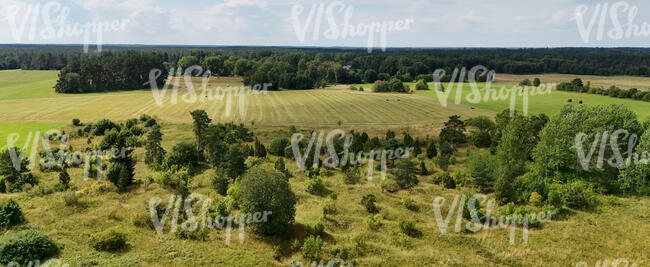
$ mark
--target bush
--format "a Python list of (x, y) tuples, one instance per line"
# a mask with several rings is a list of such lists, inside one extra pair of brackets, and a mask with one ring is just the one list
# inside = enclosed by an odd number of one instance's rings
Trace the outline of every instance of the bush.
[(269, 147), (269, 148), (268, 152), (272, 155), (274, 155), (284, 157), (285, 155), (285, 150), (290, 144), (290, 142), (288, 138), (284, 137), (280, 137), (273, 139)]
[(404, 205), (408, 210), (415, 211), (419, 211), (419, 207), (413, 199), (409, 197), (403, 197), (401, 201), (402, 205)]
[(455, 189), (456, 187), (456, 183), (453, 177), (447, 172), (443, 172), (440, 176), (440, 181), (445, 188), (450, 189)]
[(0, 227), (7, 229), (24, 222), (24, 218), (20, 206), (14, 200), (10, 200), (6, 205), (0, 207)]
[(392, 179), (384, 179), (380, 184), (382, 191), (384, 191), (392, 193), (399, 191), (399, 187), (397, 183)]
[(529, 198), (529, 202), (534, 205), (537, 206), (541, 206), (543, 200), (542, 196), (538, 193), (536, 192), (532, 192)]
[(582, 184), (575, 182), (564, 186), (563, 199), (567, 207), (575, 209), (585, 209), (590, 207), (593, 203), (590, 192), (585, 189)]
[(79, 202), (79, 197), (75, 192), (71, 191), (67, 191), (62, 194), (62, 198), (66, 206), (70, 206), (77, 205)]
[(302, 253), (303, 257), (311, 259), (315, 259), (319, 257), (322, 252), (323, 242), (320, 236), (309, 236), (304, 242), (302, 249)]
[(315, 226), (309, 227), (307, 227), (307, 233), (314, 236), (322, 236), (325, 232), (325, 226), (320, 222), (317, 223), (313, 225)]
[(179, 229), (175, 232), (175, 236), (180, 239), (192, 240), (199, 241), (204, 241), (208, 240), (209, 236), (209, 229), (207, 228), (198, 228), (192, 231), (187, 231), (183, 229)]
[(416, 228), (414, 222), (400, 221), (399, 226), (401, 233), (405, 234), (410, 237), (420, 237), (422, 236), (422, 232), (417, 229)]
[(169, 152), (166, 157), (164, 163), (168, 168), (174, 165), (181, 167), (192, 167), (198, 165), (200, 156), (199, 152), (194, 144), (190, 142), (180, 142), (175, 144)]
[(322, 182), (322, 180), (319, 175), (314, 177), (306, 180), (305, 183), (305, 187), (307, 192), (311, 194), (318, 195), (322, 194), (324, 193), (326, 189)]
[(379, 211), (375, 205), (374, 203), (376, 202), (376, 198), (373, 194), (369, 194), (367, 195), (366, 195), (362, 198), (361, 203), (365, 208), (368, 213), (377, 214)]
[(72, 118), (72, 124), (75, 126), (82, 126), (82, 125), (79, 119), (78, 118), (74, 118), (73, 120)]
[(560, 191), (555, 189), (553, 189), (549, 191), (548, 196), (546, 202), (551, 206), (557, 209), (563, 208), (564, 202), (562, 195)]
[(253, 167), (241, 179), (238, 192), (236, 194), (236, 199), (240, 204), (241, 212), (245, 213), (266, 212), (272, 212), (267, 221), (253, 226), (253, 230), (260, 233), (269, 235), (286, 233), (289, 229), (289, 224), (293, 222), (295, 217), (295, 206), (297, 199), (295, 195), (291, 190), (290, 186), (283, 174), (271, 168), (265, 167)]
[(7, 234), (0, 241), (0, 263), (6, 265), (13, 261), (21, 264), (37, 260), (43, 261), (55, 257), (59, 252), (59, 248), (50, 237), (40, 232), (29, 229)]
[(423, 80), (420, 80), (416, 83), (415, 88), (417, 90), (429, 90), (429, 87), (427, 83)]
[(336, 203), (332, 200), (328, 200), (330, 199), (323, 201), (323, 215), (325, 216), (329, 214), (335, 214), (337, 211)]
[(100, 136), (104, 135), (104, 132), (108, 130), (115, 129), (119, 132), (121, 128), (118, 125), (111, 121), (107, 119), (102, 119), (96, 123), (91, 126), (91, 131), (93, 135)]
[(383, 224), (383, 218), (380, 214), (377, 214), (373, 215), (368, 215), (364, 220), (364, 222), (367, 228), (374, 231), (378, 230)]
[(347, 184), (355, 184), (359, 182), (361, 177), (361, 175), (360, 170), (358, 166), (353, 167), (355, 168), (350, 168), (345, 171), (345, 177), (344, 182)]
[(99, 251), (116, 252), (124, 250), (129, 247), (128, 246), (126, 235), (115, 230), (106, 230), (94, 235), (91, 239), (91, 245), (95, 250)]
[(211, 184), (213, 188), (218, 193), (224, 197), (227, 193), (228, 187), (230, 182), (230, 178), (226, 176), (227, 171), (222, 169), (219, 172), (218, 170), (216, 174), (212, 179)]

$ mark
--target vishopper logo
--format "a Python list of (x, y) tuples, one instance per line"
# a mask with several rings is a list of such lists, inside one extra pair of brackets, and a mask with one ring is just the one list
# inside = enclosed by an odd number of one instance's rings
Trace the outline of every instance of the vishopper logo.
[[(618, 258), (618, 259), (611, 261), (611, 264), (608, 259), (602, 260), (598, 260), (595, 264), (594, 266), (597, 267), (636, 267), (640, 266), (636, 263), (632, 263), (626, 259), (624, 258)], [(575, 267), (587, 267), (591, 266), (586, 262), (583, 261), (576, 263)]]
[[(260, 223), (267, 222), (273, 211), (256, 212), (251, 214), (247, 213), (242, 213), (235, 215), (222, 216), (218, 215), (214, 217), (209, 216), (208, 213), (212, 204), (212, 199), (204, 197), (203, 195), (194, 193), (185, 198), (181, 195), (175, 196), (171, 196), (162, 216), (158, 212), (158, 206), (162, 204), (162, 199), (159, 197), (152, 197), (149, 201), (149, 209), (151, 217), (155, 230), (158, 235), (163, 235), (166, 222), (170, 219), (169, 228), (169, 232), (174, 233), (178, 231), (192, 232), (207, 229), (226, 229), (225, 236), (225, 241), (226, 245), (230, 245), (233, 226), (239, 228), (239, 234), (238, 236), (240, 244), (244, 242), (246, 225), (256, 224)], [(185, 215), (186, 220), (180, 224), (180, 228), (178, 223), (181, 210), (181, 204)], [(195, 204), (200, 207), (200, 215), (195, 217), (192, 206)]]
[[(83, 36), (83, 51), (87, 54), (89, 45), (91, 41), (91, 33), (95, 35), (95, 40), (98, 52), (102, 50), (103, 38), (104, 32), (111, 32), (124, 31), (129, 21), (128, 19), (101, 21), (96, 21), (81, 23), (76, 22), (72, 24), (66, 21), (70, 12), (70, 8), (54, 1), (45, 3), (30, 3), (25, 6), (13, 5), (8, 7), (6, 13), (6, 19), (10, 27), (12, 35), (16, 43), (21, 43), (26, 34), (28, 41), (35, 41), (37, 36), (42, 40), (50, 40)], [(27, 24), (29, 27), (29, 31), (25, 32)]]
[[(78, 166), (84, 162), (84, 180), (87, 180), (89, 176), (95, 176), (99, 179), (103, 178), (103, 161), (126, 157), (126, 153), (133, 149), (128, 147), (105, 149), (106, 150), (95, 149), (97, 150), (87, 149), (84, 151), (65, 151), (68, 146), (69, 136), (60, 130), (52, 129), (41, 135), (40, 131), (32, 132), (28, 133), (22, 149), (18, 151), (15, 145), (20, 138), (20, 133), (12, 133), (7, 136), (7, 145), (3, 148), (8, 150), (13, 166), (17, 172), (22, 172), (22, 164), (31, 143), (31, 149), (28, 168), (34, 169), (36, 161), (42, 169), (62, 169), (71, 166)], [(96, 165), (96, 175), (90, 174), (91, 164)], [(58, 147), (53, 148), (51, 142), (59, 142)], [(38, 152), (39, 142), (44, 149)], [(37, 158), (40, 154), (41, 158), (37, 161)]]
[[(334, 1), (327, 4), (325, 3), (312, 4), (311, 8), (305, 19), (302, 23), (300, 17), (305, 11), (305, 6), (301, 5), (294, 5), (291, 9), (291, 21), (297, 37), (300, 43), (305, 43), (307, 32), (310, 27), (312, 28), (312, 41), (320, 41), (322, 24), (326, 24), (327, 27), (322, 36), (330, 40), (337, 40), (358, 37), (367, 37), (367, 48), (369, 53), (373, 51), (375, 40), (375, 34), (379, 35), (381, 49), (385, 52), (387, 45), (387, 39), (388, 33), (398, 31), (405, 31), (409, 30), (414, 20), (409, 18), (400, 20), (364, 23), (363, 22), (353, 25), (351, 21), (354, 16), (354, 7), (347, 5), (340, 1)], [(338, 25), (337, 21), (342, 22), (342, 24)], [(325, 22), (322, 20), (325, 16)]]
[[(327, 148), (323, 162), (323, 166), (327, 168), (334, 168), (344, 166), (359, 166), (368, 163), (367, 177), (368, 181), (372, 181), (374, 166), (374, 161), (380, 161), (380, 173), (382, 181), (386, 179), (387, 165), (387, 160), (393, 160), (409, 157), (414, 148), (410, 147), (390, 149), (384, 149), (365, 151), (359, 151), (355, 153), (350, 151), (354, 136), (340, 129), (336, 129), (329, 132), (326, 137), (324, 131), (317, 132), (312, 132), (306, 147), (301, 147), (301, 143), (306, 136), (298, 132), (291, 136), (291, 149), (298, 166), (297, 172), (302, 172), (306, 170), (306, 167), (314, 167), (319, 165), (324, 140)], [(343, 146), (343, 151), (337, 152), (334, 143), (336, 138), (344, 141)], [(313, 162), (308, 166), (306, 164), (311, 152), (313, 155)]]
[(27, 262), (21, 263), (14, 261), (9, 262), (6, 267), (19, 267), (23, 266), (28, 267), (68, 267), (71, 265), (69, 264), (64, 262), (59, 259), (51, 259), (44, 261), (42, 264), (40, 260), (31, 260)]
[[(468, 103), (475, 104), (492, 101), (509, 100), (510, 117), (514, 116), (516, 110), (517, 100), (518, 96), (522, 98), (522, 108), (524, 116), (528, 114), (529, 96), (550, 94), (555, 84), (541, 84), (538, 86), (513, 86), (512, 88), (502, 87), (498, 90), (492, 87), (492, 82), (496, 76), (496, 72), (481, 65), (473, 67), (468, 71), (465, 67), (460, 68), (455, 68), (449, 77), (445, 69), (438, 69), (433, 72), (433, 80), (436, 85), (435, 91), (438, 99), (443, 107), (447, 107), (447, 105), (452, 89), (456, 89), (453, 103), (460, 104), (463, 102), (463, 95), (465, 82), (470, 86), (470, 93), (466, 95), (464, 100)], [(479, 88), (478, 82), (479, 77), (484, 77), (484, 88)], [(446, 90), (443, 84), (444, 80), (449, 80), (448, 87)]]
[[(579, 33), (584, 43), (589, 43), (592, 39), (592, 33), (596, 32), (596, 36), (595, 40), (600, 41), (604, 39), (605, 32), (607, 29), (607, 37), (613, 40), (620, 40), (624, 38), (641, 37), (645, 37), (650, 36), (650, 25), (646, 22), (639, 24), (635, 21), (639, 10), (637, 6), (631, 5), (627, 2), (623, 1), (619, 1), (610, 5), (610, 3), (599, 3), (590, 11), (590, 7), (586, 5), (580, 5), (576, 7), (574, 20), (576, 21)], [(585, 15), (592, 11), (591, 16), (587, 23)], [(627, 16), (623, 22), (620, 19), (619, 15)]]
[[(616, 168), (622, 165), (650, 164), (650, 151), (634, 151), (638, 138), (637, 134), (631, 134), (626, 130), (620, 129), (610, 133), (608, 130), (597, 132), (593, 137), (593, 141), (589, 148), (589, 152), (585, 153), (584, 145), (587, 140), (591, 139), (589, 134), (583, 133), (579, 133), (576, 135), (574, 147), (576, 151), (580, 164), (584, 170), (589, 170), (590, 166), (594, 160), (592, 160), (597, 147), (598, 149), (598, 156), (595, 160), (597, 169), (602, 169), (605, 162), (610, 166)], [(627, 150), (621, 153), (621, 145), (619, 145), (619, 140), (623, 141), (627, 140)], [(606, 154), (611, 155), (608, 160)], [(625, 153), (628, 157), (623, 157)]]
[[(161, 108), (165, 103), (165, 98), (171, 85), (171, 91), (169, 97), (169, 104), (174, 105), (178, 104), (179, 92), (181, 80), (185, 86), (185, 90), (180, 96), (180, 100), (187, 104), (210, 101), (218, 101), (225, 106), (225, 112), (221, 115), (225, 118), (229, 118), (235, 109), (239, 109), (239, 114), (243, 119), (246, 115), (248, 104), (247, 98), (251, 95), (267, 94), (271, 83), (257, 84), (250, 86), (229, 86), (225, 88), (218, 86), (215, 88), (209, 88), (210, 79), (214, 78), (209, 70), (204, 70), (200, 65), (193, 65), (184, 70), (181, 68), (175, 69), (173, 68), (169, 71), (175, 76), (170, 76), (161, 89), (158, 88), (157, 80), (162, 74), (162, 70), (158, 69), (152, 69), (149, 74), (149, 80), (146, 84), (150, 85), (154, 99), (157, 105)], [(201, 87), (197, 94), (192, 77), (201, 76)], [(171, 79), (174, 82), (170, 83)]]
[[(469, 214), (469, 222), (465, 223), (465, 228), (472, 232), (476, 232), (493, 228), (505, 228), (510, 227), (509, 238), (510, 245), (515, 245), (516, 228), (519, 224), (522, 228), (522, 239), (524, 244), (528, 243), (529, 223), (540, 223), (550, 221), (555, 212), (554, 211), (523, 214), (501, 215), (498, 218), (490, 214), (495, 211), (496, 203), (495, 199), (489, 198), (483, 194), (475, 194), (468, 198), (466, 195), (456, 195), (449, 208), (447, 215), (443, 217), (442, 212), (442, 208), (447, 201), (446, 198), (439, 196), (434, 199), (432, 203), (432, 210), (428, 212), (433, 212), (440, 232), (444, 235), (449, 232), (449, 224), (456, 211), (456, 217), (454, 227), (454, 232), (458, 233), (463, 231), (463, 217)], [(484, 215), (480, 209), (481, 206), (486, 207)]]

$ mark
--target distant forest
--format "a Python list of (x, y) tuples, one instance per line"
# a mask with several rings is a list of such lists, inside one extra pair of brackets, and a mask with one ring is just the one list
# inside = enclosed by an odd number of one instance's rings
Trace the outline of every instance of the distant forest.
[[(447, 69), (447, 74), (457, 67), (482, 65), (499, 73), (522, 74), (557, 73), (584, 75), (619, 75), (650, 76), (650, 49), (642, 48), (553, 48), (549, 49), (533, 48), (512, 49), (500, 48), (443, 48), (419, 49), (393, 48), (383, 52), (368, 54), (365, 49), (349, 48), (250, 47), (197, 47), (175, 46), (127, 46), (105, 45), (102, 53), (92, 52), (84, 55), (80, 46), (70, 45), (0, 45), (0, 69), (51, 70), (61, 70), (70, 65), (74, 69), (62, 71), (62, 75), (69, 73), (74, 76), (77, 85), (77, 74), (82, 78), (81, 83), (89, 85), (84, 89), (69, 92), (78, 92), (110, 90), (108, 84), (120, 84), (119, 89), (141, 82), (143, 76), (148, 76), (148, 72), (132, 74), (134, 81), (121, 81), (123, 75), (116, 75), (113, 81), (100, 81), (88, 80), (99, 75), (82, 72), (112, 71), (108, 69), (95, 68), (91, 70), (79, 68), (85, 62), (95, 66), (105, 65), (102, 61), (113, 62), (117, 59), (126, 63), (112, 66), (124, 74), (128, 67), (135, 71), (144, 71), (150, 66), (161, 66), (165, 72), (178, 67), (185, 68), (194, 65), (200, 65), (215, 75), (226, 76), (236, 75), (243, 77), (246, 84), (273, 83), (273, 88), (306, 89), (324, 86), (329, 83), (368, 83), (394, 77), (406, 82), (423, 79), (429, 80), (433, 71), (440, 68)], [(149, 59), (144, 62), (129, 60), (123, 58), (127, 55)], [(64, 87), (60, 87), (59, 92), (68, 92)]]

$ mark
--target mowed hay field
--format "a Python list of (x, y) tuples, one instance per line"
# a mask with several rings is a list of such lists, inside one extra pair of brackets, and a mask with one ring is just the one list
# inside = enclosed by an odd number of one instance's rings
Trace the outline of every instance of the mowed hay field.
[(592, 86), (602, 87), (606, 89), (613, 85), (623, 89), (636, 88), (640, 90), (650, 90), (650, 77), (622, 76), (607, 76), (585, 75), (561, 74), (528, 74), (524, 75), (510, 74), (497, 74), (494, 82), (498, 83), (517, 84), (525, 79), (533, 80), (535, 78), (540, 78), (542, 83), (554, 83), (558, 84), (562, 82), (569, 82), (576, 78), (582, 79), (584, 83), (590, 82)]
[(158, 105), (151, 90), (144, 90), (73, 95), (50, 95), (56, 80), (50, 80), (50, 85), (37, 89), (42, 95), (34, 93), (24, 98), (0, 98), (0, 122), (68, 122), (75, 117), (85, 121), (92, 121), (104, 118), (120, 121), (144, 114), (150, 114), (167, 123), (191, 123), (189, 112), (196, 109), (204, 109), (215, 121), (253, 123), (259, 126), (336, 126), (340, 123), (347, 126), (426, 125), (435, 124), (440, 127), (444, 119), (453, 114), (458, 114), (465, 118), (487, 113), (484, 111), (473, 110), (465, 106), (453, 105), (442, 107), (437, 101), (413, 94), (379, 94), (368, 92), (357, 92), (327, 89), (259, 92), (255, 94), (245, 93), (228, 93), (217, 95), (211, 94), (220, 86), (225, 89), (233, 85), (242, 85), (240, 80), (233, 82), (232, 77), (225, 80), (211, 80), (208, 85), (209, 93), (205, 93), (200, 90), (201, 82), (200, 78), (192, 78), (196, 93), (196, 101), (189, 101), (191, 96), (183, 81), (176, 94), (170, 87)]

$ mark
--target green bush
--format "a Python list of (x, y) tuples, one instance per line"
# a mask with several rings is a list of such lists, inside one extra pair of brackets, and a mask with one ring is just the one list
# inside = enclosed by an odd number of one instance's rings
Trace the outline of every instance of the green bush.
[(305, 187), (307, 192), (311, 194), (319, 195), (324, 193), (325, 191), (325, 187), (320, 176), (316, 176), (314, 177), (306, 180), (305, 183)]
[(285, 150), (290, 144), (290, 142), (288, 138), (284, 137), (279, 137), (274, 139), (273, 139), (269, 147), (268, 152), (272, 155), (274, 155), (284, 157), (285, 155)]
[(399, 191), (399, 185), (392, 179), (384, 179), (380, 184), (382, 191), (384, 191), (392, 193)]
[(94, 235), (91, 239), (91, 246), (98, 251), (115, 252), (125, 250), (128, 246), (126, 235), (115, 230), (106, 230)]
[(374, 231), (378, 230), (383, 224), (383, 218), (380, 214), (377, 214), (373, 215), (368, 215), (364, 220), (364, 222), (367, 228)]
[(336, 202), (335, 204), (334, 200), (326, 199), (328, 200), (323, 201), (322, 210), (323, 208), (323, 215), (325, 216), (329, 214), (335, 214), (337, 211)]
[(7, 234), (0, 241), (0, 263), (5, 265), (11, 262), (16, 262), (21, 264), (37, 260), (43, 261), (55, 257), (59, 252), (59, 248), (50, 237), (40, 232), (31, 229), (29, 230), (24, 230)]
[(228, 187), (230, 182), (230, 178), (227, 177), (227, 171), (222, 169), (219, 171), (217, 171), (216, 175), (212, 178), (211, 183), (212, 187), (221, 195), (224, 196), (227, 194)]
[(582, 184), (576, 182), (566, 185), (565, 184), (563, 195), (564, 202), (567, 207), (575, 209), (585, 209), (591, 207), (593, 203), (591, 192), (587, 191)]
[(560, 191), (556, 189), (551, 189), (548, 194), (548, 197), (546, 201), (547, 203), (548, 204), (557, 209), (558, 209), (562, 208), (564, 204), (564, 200)]
[(72, 124), (75, 126), (81, 126), (81, 122), (78, 118), (74, 118), (73, 120), (72, 118)]
[(452, 189), (456, 188), (456, 182), (452, 176), (447, 172), (443, 172), (440, 176), (440, 181), (445, 188)]
[(362, 198), (361, 203), (365, 208), (368, 213), (370, 213), (375, 214), (379, 212), (378, 208), (375, 205), (376, 199), (375, 195), (371, 194), (367, 194), (369, 195), (366, 195)]
[(177, 229), (176, 233), (175, 231), (175, 236), (180, 239), (192, 240), (199, 241), (204, 241), (208, 240), (209, 236), (209, 229), (207, 228), (201, 228), (203, 229), (198, 228), (193, 231), (187, 231), (181, 228), (182, 229)]
[(350, 168), (345, 171), (344, 182), (347, 184), (355, 184), (359, 182), (361, 177), (361, 175), (360, 170), (358, 166), (353, 167), (355, 168)]
[(307, 227), (306, 232), (311, 235), (316, 236), (322, 236), (325, 232), (325, 227), (321, 222), (317, 222), (317, 223), (310, 227)]
[(79, 197), (75, 192), (71, 191), (67, 191), (62, 194), (62, 199), (63, 199), (66, 206), (73, 206), (78, 204), (79, 202)]
[(413, 199), (409, 197), (403, 197), (401, 201), (402, 205), (403, 205), (408, 209), (412, 211), (419, 211), (419, 207)]
[(0, 227), (7, 229), (24, 222), (24, 218), (20, 206), (14, 200), (10, 200), (6, 205), (0, 207)]
[(422, 232), (417, 229), (416, 228), (414, 222), (400, 221), (399, 226), (401, 233), (408, 235), (406, 236), (415, 237), (420, 237), (422, 236)]
[(320, 236), (309, 236), (304, 242), (302, 249), (302, 253), (303, 257), (310, 259), (314, 259), (318, 258), (321, 254), (322, 252), (323, 242)]
[(541, 206), (543, 200), (542, 196), (538, 193), (536, 192), (532, 192), (529, 198), (529, 202), (534, 205), (537, 206)]

